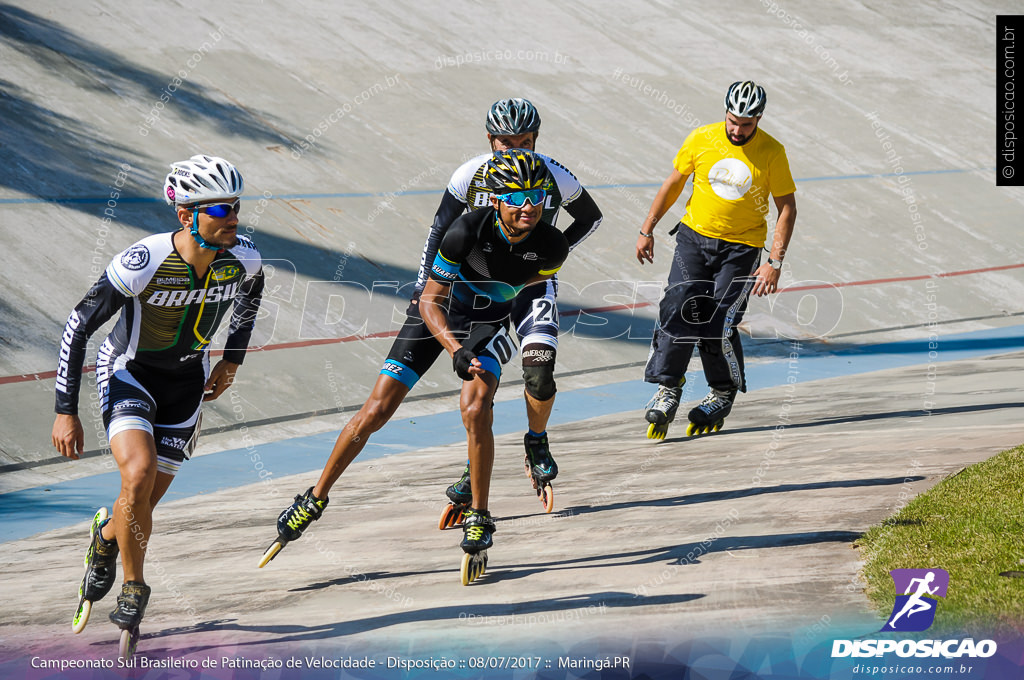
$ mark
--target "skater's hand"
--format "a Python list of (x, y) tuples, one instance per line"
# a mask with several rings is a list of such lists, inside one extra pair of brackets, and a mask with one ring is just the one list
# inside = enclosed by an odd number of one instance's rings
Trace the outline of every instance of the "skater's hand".
[(653, 265), (654, 249), (654, 244), (653, 231), (651, 236), (645, 236), (641, 229), (641, 233), (638, 237), (636, 245), (636, 256), (640, 264), (643, 265), (645, 260)]
[(769, 263), (764, 263), (755, 271), (754, 275), (756, 279), (752, 292), (754, 295), (763, 296), (778, 292), (778, 283), (780, 276), (780, 270), (776, 270)]
[(458, 376), (465, 381), (470, 381), (474, 379), (474, 376), (484, 373), (481, 362), (472, 352), (464, 347), (460, 347), (453, 355), (453, 367)]
[(236, 372), (240, 365), (221, 359), (212, 370), (209, 378), (204, 387), (204, 394), (203, 401), (210, 401), (217, 398), (233, 383)]
[(77, 460), (84, 449), (84, 432), (80, 419), (77, 415), (57, 414), (52, 431), (52, 442), (54, 446), (62, 456)]

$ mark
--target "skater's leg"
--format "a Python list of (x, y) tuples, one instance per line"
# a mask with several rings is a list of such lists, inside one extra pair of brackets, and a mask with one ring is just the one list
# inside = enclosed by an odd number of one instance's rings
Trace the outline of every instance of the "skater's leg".
[[(538, 435), (544, 433), (554, 405), (556, 390), (554, 371), (556, 352), (555, 346), (549, 342), (531, 342), (523, 344), (523, 373), (525, 384), (524, 395), (528, 419), (529, 429)], [(532, 338), (528, 337), (527, 342)]]
[(120, 470), (121, 480), (120, 494), (114, 505), (112, 523), (120, 551), (125, 581), (144, 582), (143, 571), (145, 547), (148, 543), (152, 527), (152, 498), (158, 476), (156, 447), (153, 437), (147, 430), (127, 429), (116, 433), (110, 440), (111, 451)]
[(528, 288), (515, 299), (511, 315), (514, 322), (520, 345), (525, 386), (524, 395), (528, 418), (529, 429), (538, 434), (544, 433), (553, 407), (556, 388), (554, 377), (554, 368), (558, 343), (559, 325), (557, 306), (557, 279), (553, 279)]
[(460, 401), (463, 422), (467, 432), (472, 494), (472, 508), (483, 511), (488, 508), (489, 488), (493, 464), (494, 442), (492, 427), (493, 423), (493, 400), (498, 384), (498, 378), (490, 373), (484, 373), (463, 384)]
[(759, 249), (741, 244), (718, 242), (720, 246), (715, 258), (715, 310), (708, 328), (708, 334), (700, 343), (701, 360), (708, 383), (711, 388), (723, 391), (746, 390), (740, 335), (736, 328), (742, 320), (754, 280), (752, 274), (758, 267), (760, 256)]
[(541, 401), (530, 395), (528, 391), (524, 391), (528, 421), (528, 425), (531, 431), (539, 434), (544, 433), (553, 408), (555, 397), (553, 396), (545, 401)]
[(158, 470), (150, 497), (150, 508), (155, 508), (166, 492), (175, 476)]
[(659, 320), (654, 333), (650, 355), (645, 370), (645, 381), (669, 387), (678, 386), (686, 372), (695, 344), (704, 334), (713, 309), (709, 304), (713, 289), (713, 273), (708, 264), (703, 244), (707, 239), (695, 233), (682, 223), (676, 236), (677, 240), (666, 288), (659, 306)]
[(313, 490), (315, 496), (322, 499), (327, 498), (331, 488), (344, 471), (362, 450), (371, 434), (377, 431), (388, 422), (410, 390), (406, 385), (388, 375), (383, 374), (378, 377), (370, 396), (357, 414), (346, 423), (338, 437), (323, 471)]
[[(175, 476), (162, 472), (158, 471), (154, 482), (152, 491), (150, 495), (150, 507), (152, 511), (166, 492)], [(114, 522), (108, 522), (101, 528), (101, 535), (104, 540), (110, 541), (116, 538), (114, 526)]]
[(420, 317), (417, 308), (410, 307), (410, 312), (389, 352), (369, 397), (358, 412), (342, 429), (319, 479), (313, 489), (313, 495), (320, 499), (326, 499), (332, 486), (365, 446), (369, 436), (385, 425), (394, 414), (400, 404), (422, 375), (427, 371), (443, 350), (441, 344), (436, 340)]

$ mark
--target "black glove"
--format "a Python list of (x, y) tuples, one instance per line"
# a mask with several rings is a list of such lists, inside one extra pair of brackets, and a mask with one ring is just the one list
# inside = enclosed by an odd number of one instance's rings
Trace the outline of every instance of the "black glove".
[(472, 360), (476, 358), (475, 354), (465, 347), (461, 347), (453, 354), (453, 366), (457, 375), (465, 381), (470, 381), (474, 379), (474, 375), (468, 371), (472, 365)]

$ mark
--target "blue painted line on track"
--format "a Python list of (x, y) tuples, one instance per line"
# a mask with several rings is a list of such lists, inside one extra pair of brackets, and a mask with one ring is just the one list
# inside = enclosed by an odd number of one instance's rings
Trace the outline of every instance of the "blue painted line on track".
[[(842, 347), (831, 351), (798, 352), (798, 362), (791, 368), (792, 344), (779, 345), (780, 359), (750, 365), (748, 380), (751, 391), (785, 384), (793, 376), (799, 383), (902, 367), (954, 361), (1024, 349), (1024, 325), (1008, 327), (934, 337), (935, 347), (931, 348), (927, 339)], [(236, 449), (203, 456), (185, 463), (165, 497), (166, 502), (261, 482), (253, 454), (275, 478), (310, 470), (308, 485), (312, 484), (326, 460), (338, 433), (332, 432), (277, 441), (250, 449)], [(11, 520), (0, 524), (0, 543), (88, 520), (100, 505), (111, 506), (120, 483), (117, 471), (76, 480), (0, 494), (0, 514)], [(638, 376), (636, 380), (581, 389), (560, 391), (549, 425), (554, 426), (619, 413), (636, 421), (638, 438), (645, 429), (641, 411), (654, 390)], [(466, 440), (460, 414), (454, 411), (391, 421), (371, 439), (357, 460), (362, 462), (397, 453)], [(521, 399), (495, 404), (494, 433), (500, 435), (521, 432), (527, 416)], [(453, 459), (438, 467), (456, 476), (459, 460)], [(699, 376), (691, 372), (686, 378), (693, 385), (703, 384)], [(282, 508), (267, 508), (268, 517)], [(439, 497), (446, 478), (438, 481)], [(338, 492), (347, 493), (342, 483)]]
[[(289, 194), (273, 195), (266, 200), (288, 200), (338, 198), (346, 199), (355, 198), (389, 197), (440, 194), (443, 188), (384, 192), (354, 192)], [(994, 171), (995, 167), (963, 168), (911, 171), (899, 173), (856, 174), (802, 178), (796, 178), (795, 182), (846, 181), (864, 179), (878, 179), (895, 177), (903, 175), (912, 176), (969, 173), (981, 171)], [(20, 198), (0, 198), (0, 205), (34, 204), (49, 203), (80, 205), (85, 204), (106, 204), (109, 196), (100, 197), (42, 197)], [(587, 185), (588, 191), (627, 188), (659, 188), (662, 183), (634, 183), (632, 184), (615, 184)], [(157, 197), (121, 196), (117, 199), (117, 203), (165, 203), (164, 198)], [(253, 201), (264, 199), (264, 196), (243, 196), (240, 200)]]

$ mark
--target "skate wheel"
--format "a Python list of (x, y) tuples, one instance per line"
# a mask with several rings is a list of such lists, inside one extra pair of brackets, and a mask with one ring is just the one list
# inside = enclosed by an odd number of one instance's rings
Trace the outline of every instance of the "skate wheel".
[(280, 541), (275, 541), (264, 553), (258, 565), (258, 568), (263, 568), (267, 564), (274, 559), (284, 546), (285, 544)]
[(665, 440), (668, 429), (668, 424), (658, 425), (660, 424), (650, 423), (647, 433), (648, 439), (661, 440)]
[(722, 428), (724, 424), (724, 420), (719, 420), (714, 424), (713, 428), (713, 432), (718, 432)]
[(453, 504), (449, 503), (443, 510), (440, 517), (438, 525), (439, 530), (443, 530), (454, 525), (456, 520), (456, 516), (457, 510)]
[(524, 462), (524, 467), (525, 475), (528, 479), (532, 479), (531, 469), (528, 456)]
[(700, 433), (700, 427), (694, 423), (690, 423), (687, 428), (686, 434), (688, 437)]
[(462, 585), (467, 586), (485, 573), (487, 564), (487, 558), (486, 551), (475, 554), (464, 553), (460, 571)]
[(134, 655), (139, 637), (139, 628), (125, 629), (121, 631), (119, 646), (119, 656), (123, 659), (128, 660)]
[[(95, 515), (90, 528), (90, 538), (92, 539), (102, 523), (108, 519), (109, 515), (107, 508), (101, 506)], [(88, 569), (90, 559), (92, 555), (91, 546), (86, 555), (83, 566)]]
[(551, 513), (554, 506), (554, 496), (553, 487), (549, 484), (544, 486), (540, 497), (546, 513)]
[(89, 620), (90, 614), (91, 614), (92, 602), (87, 600), (82, 600), (72, 622), (72, 630), (74, 634), (79, 634), (84, 630)]

